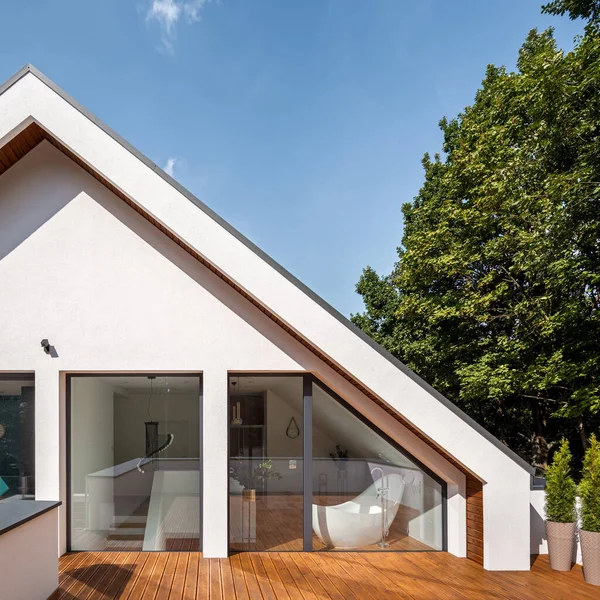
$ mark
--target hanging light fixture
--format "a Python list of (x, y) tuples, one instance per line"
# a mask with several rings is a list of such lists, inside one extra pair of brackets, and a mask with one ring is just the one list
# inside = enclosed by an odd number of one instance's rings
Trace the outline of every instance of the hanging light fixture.
[[(232, 417), (231, 426), (240, 426), (244, 423), (241, 417), (241, 404), (239, 400), (234, 406), (232, 403)], [(231, 384), (234, 390), (236, 385), (238, 385), (238, 393), (240, 389), (239, 385), (240, 381), (238, 375), (237, 382), (231, 380)]]

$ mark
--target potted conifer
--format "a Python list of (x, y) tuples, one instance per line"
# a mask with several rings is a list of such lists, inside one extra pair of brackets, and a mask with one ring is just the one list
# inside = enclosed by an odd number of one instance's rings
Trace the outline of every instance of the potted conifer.
[(593, 434), (584, 457), (582, 477), (579, 487), (579, 493), (581, 502), (580, 513), (581, 524), (580, 537), (585, 582), (595, 585), (600, 585), (600, 443)]
[(555, 453), (551, 464), (546, 471), (546, 530), (550, 565), (553, 570), (566, 571), (571, 570), (573, 563), (574, 551), (576, 547), (576, 485), (570, 474), (571, 454), (568, 441), (563, 438), (559, 448)]

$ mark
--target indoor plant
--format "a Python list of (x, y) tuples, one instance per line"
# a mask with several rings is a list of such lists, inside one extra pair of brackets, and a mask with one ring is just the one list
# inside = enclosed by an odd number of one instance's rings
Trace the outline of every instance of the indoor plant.
[(584, 575), (586, 582), (595, 585), (600, 585), (600, 444), (595, 435), (592, 435), (584, 457), (581, 481), (579, 487), (579, 493), (581, 501), (580, 514), (581, 521), (580, 538)]
[(575, 547), (576, 533), (576, 485), (570, 474), (571, 454), (568, 441), (562, 438), (559, 449), (555, 453), (551, 464), (546, 471), (546, 531), (548, 543), (548, 550), (551, 569), (562, 571), (568, 571), (572, 568)]

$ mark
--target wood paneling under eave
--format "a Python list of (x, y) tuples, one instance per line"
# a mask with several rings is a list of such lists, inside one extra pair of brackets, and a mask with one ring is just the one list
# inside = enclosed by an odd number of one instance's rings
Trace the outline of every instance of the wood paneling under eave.
[(45, 131), (35, 123), (32, 123), (3, 146), (0, 150), (0, 176), (5, 172), (19, 160), (39, 144), (45, 137)]
[[(45, 139), (86, 171), (188, 253), (245, 298), (269, 318), (372, 401), (438, 453), (467, 477), (467, 489), (471, 481), (471, 489), (482, 489), (482, 480), (475, 474), (373, 392), (312, 343), (219, 269), (182, 240), (99, 173), (48, 132), (36, 123), (32, 123), (0, 149), (0, 175), (8, 169)], [(483, 495), (469, 497), (467, 490), (467, 555), (481, 564), (483, 560), (483, 519), (482, 515)], [(481, 532), (477, 531), (478, 521), (469, 518), (470, 506), (475, 515), (480, 506), (481, 522)]]
[(483, 487), (480, 481), (467, 475), (466, 480), (466, 484), (467, 542), (467, 558), (483, 565), (484, 550), (483, 499)]

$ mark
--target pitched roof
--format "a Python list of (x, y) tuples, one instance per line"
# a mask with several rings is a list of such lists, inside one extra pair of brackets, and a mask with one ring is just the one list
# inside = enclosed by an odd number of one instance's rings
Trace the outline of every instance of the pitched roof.
[(33, 75), (64, 100), (165, 181), (251, 251), (336, 320), (411, 380), (518, 465), (530, 473), (534, 474), (534, 468), (464, 412), (356, 326), (348, 319), (309, 288), (241, 233), (185, 188), (157, 165), (96, 117), (33, 66), (28, 64), (0, 86), (0, 96), (29, 74)]

